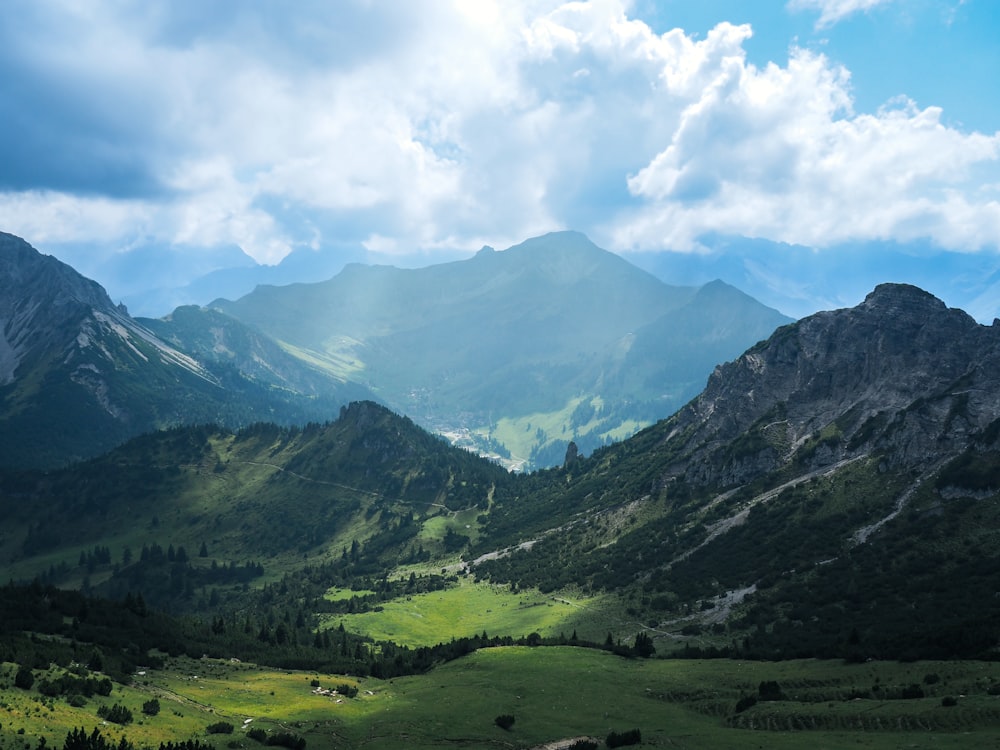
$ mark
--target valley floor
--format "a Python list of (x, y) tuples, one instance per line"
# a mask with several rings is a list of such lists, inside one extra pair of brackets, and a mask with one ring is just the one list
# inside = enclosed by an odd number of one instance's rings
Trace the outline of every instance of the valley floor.
[[(140, 669), (129, 686), (116, 685), (109, 697), (92, 697), (76, 708), (63, 699), (13, 687), (13, 665), (4, 665), (0, 709), (0, 747), (9, 750), (62, 746), (69, 729), (97, 727), (113, 743), (125, 737), (137, 747), (155, 747), (161, 742), (195, 738), (219, 748), (257, 747), (250, 730), (302, 739), (309, 750), (329, 748), (551, 748), (559, 740), (589, 736), (602, 741), (609, 733), (640, 729), (643, 747), (700, 748), (801, 748), (1000, 748), (1000, 664), (979, 662), (871, 662), (860, 665), (829, 661), (752, 662), (725, 660), (624, 659), (605, 652), (571, 647), (489, 648), (437, 667), (426, 675), (385, 680), (267, 669), (227, 660), (168, 659), (163, 670)], [(136, 720), (124, 727), (97, 718), (98, 706), (120, 704), (130, 709)], [(500, 729), (493, 720), (504, 713), (515, 717), (510, 730)], [(157, 715), (144, 715), (141, 706), (154, 697), (161, 707)], [(233, 734), (207, 734), (207, 726), (230, 723)]]

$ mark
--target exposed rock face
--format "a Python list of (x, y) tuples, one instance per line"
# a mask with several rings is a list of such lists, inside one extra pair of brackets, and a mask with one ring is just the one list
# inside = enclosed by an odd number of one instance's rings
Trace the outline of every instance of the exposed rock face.
[(57, 344), (65, 347), (75, 336), (71, 331), (88, 309), (114, 311), (114, 306), (101, 287), (79, 275), (71, 268), (53, 258), (41, 255), (20, 238), (0, 232), (0, 386), (11, 383), (23, 361)]
[[(334, 395), (306, 397), (290, 389), (288, 384), (312, 386), (319, 378), (293, 373), (282, 378), (269, 363), (227, 361), (226, 356), (202, 357), (196, 348), (190, 354), (180, 350), (183, 340), (173, 345), (114, 305), (102, 287), (52, 257), (42, 255), (21, 239), (0, 232), (0, 465), (23, 467), (53, 466), (102, 453), (135, 434), (178, 424), (214, 422), (235, 426), (266, 418), (278, 422), (322, 420), (330, 417), (341, 402)], [(295, 361), (272, 344), (275, 363)], [(268, 352), (262, 345), (252, 352)]]
[(689, 479), (734, 484), (775, 468), (794, 456), (818, 467), (877, 448), (886, 451), (890, 460), (915, 468), (965, 446), (970, 437), (1000, 417), (1000, 326), (982, 327), (963, 311), (948, 308), (932, 295), (909, 285), (885, 284), (876, 288), (859, 307), (820, 313), (784, 327), (733, 362), (716, 368), (704, 392), (672, 418), (670, 437), (686, 435)]

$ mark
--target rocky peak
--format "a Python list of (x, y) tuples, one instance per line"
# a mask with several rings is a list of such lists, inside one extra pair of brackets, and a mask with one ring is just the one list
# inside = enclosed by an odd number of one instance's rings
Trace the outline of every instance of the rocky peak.
[(933, 295), (913, 285), (896, 283), (885, 283), (879, 285), (865, 297), (858, 310), (866, 310), (882, 316), (908, 316), (926, 314), (935, 314), (946, 310), (945, 304)]
[(41, 304), (61, 306), (72, 303), (80, 303), (97, 309), (114, 310), (114, 306), (104, 289), (99, 284), (82, 276), (71, 267), (51, 256), (43, 255), (22, 239), (13, 235), (0, 232), (0, 315), (5, 315), (12, 306)]
[[(876, 449), (889, 451), (900, 461), (917, 465), (963, 442), (1000, 416), (1000, 330), (979, 325), (963, 311), (950, 309), (932, 295), (908, 284), (881, 284), (858, 307), (819, 313), (784, 327), (733, 362), (716, 368), (704, 392), (674, 417), (672, 435), (689, 432), (688, 447), (700, 457), (693, 462), (704, 481), (715, 481), (728, 472), (727, 482), (739, 482), (761, 469), (771, 470), (823, 437), (825, 449), (810, 460), (820, 464)], [(713, 447), (739, 438), (743, 441), (738, 462), (715, 454)]]

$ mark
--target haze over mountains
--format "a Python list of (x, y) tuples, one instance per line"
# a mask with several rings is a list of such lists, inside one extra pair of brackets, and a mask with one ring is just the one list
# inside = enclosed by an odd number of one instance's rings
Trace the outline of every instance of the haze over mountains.
[[(574, 233), (556, 233), (498, 253), (486, 248), (472, 259), (414, 270), (352, 265), (327, 282), (262, 288), (234, 302), (218, 300), (209, 307), (183, 306), (162, 319), (134, 319), (113, 304), (100, 287), (8, 234), (6, 341), (31, 341), (37, 352), (30, 357), (8, 345), (7, 388), (3, 417), (8, 465), (51, 465), (102, 452), (132, 434), (183, 423), (217, 422), (235, 427), (258, 420), (289, 424), (329, 420), (346, 401), (374, 397), (454, 441), (519, 467), (560, 464), (571, 440), (587, 451), (671, 413), (699, 390), (715, 365), (738, 354), (788, 320), (720, 282), (697, 287), (670, 287)], [(49, 312), (26, 318), (17, 310), (49, 310), (48, 298), (73, 300), (72, 316), (56, 318)], [(71, 349), (89, 351), (86, 367), (74, 361)], [(32, 286), (20, 281), (29, 266), (37, 278)], [(71, 427), (55, 431), (61, 419)], [(54, 384), (32, 390), (42, 380)]]
[(210, 305), (269, 334), (293, 351), (339, 376), (363, 383), (394, 409), (481, 452), (494, 451), (517, 466), (545, 466), (560, 462), (571, 439), (586, 451), (673, 412), (701, 389), (710, 370), (789, 320), (721, 282), (700, 288), (668, 286), (576, 233), (564, 232), (538, 237), (499, 253), (486, 247), (471, 259), (411, 270), (352, 265), (326, 283), (261, 288), (235, 302), (218, 300)]

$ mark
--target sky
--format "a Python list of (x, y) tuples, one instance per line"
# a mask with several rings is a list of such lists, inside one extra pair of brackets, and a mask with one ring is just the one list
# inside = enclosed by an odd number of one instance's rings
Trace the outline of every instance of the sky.
[(441, 0), (144, 0), (7, 0), (0, 9), (0, 227), (59, 257), (82, 249), (103, 259), (136, 252), (130, 269), (143, 274), (142, 250), (205, 252), (237, 246), (259, 263), (275, 264), (294, 250), (353, 244), (384, 262), (449, 259), (488, 244), (499, 249), (552, 230), (577, 229), (608, 250), (632, 254), (720, 252), (706, 237), (746, 237), (834, 255), (846, 248), (919, 245), (922, 253), (958, 253), (1000, 267), (1000, 16), (995, 0)]

